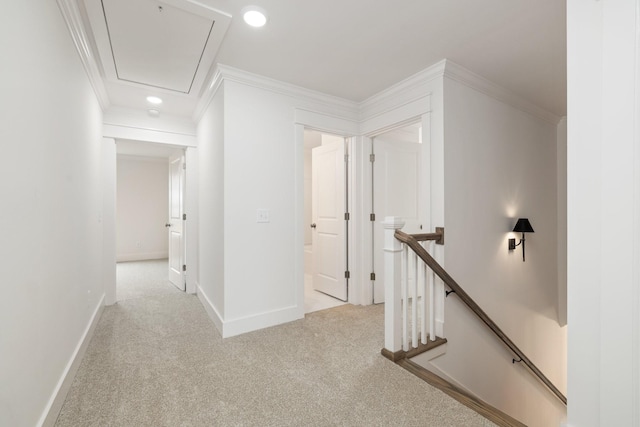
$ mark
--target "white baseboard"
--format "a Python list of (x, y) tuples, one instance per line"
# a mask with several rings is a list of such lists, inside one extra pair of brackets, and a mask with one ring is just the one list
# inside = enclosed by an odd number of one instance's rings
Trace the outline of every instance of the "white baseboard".
[(197, 287), (197, 295), (205, 309), (223, 338), (230, 337), (284, 323), (299, 319), (304, 318), (304, 311), (302, 311), (296, 306), (292, 306), (267, 312), (259, 313), (254, 315), (228, 320), (224, 320), (209, 298), (199, 285)]
[(38, 422), (38, 426), (47, 427), (54, 425), (61, 410), (78, 368), (79, 368), (87, 347), (93, 335), (96, 326), (103, 312), (105, 296), (104, 293), (93, 313), (92, 317), (65, 368), (61, 377)]
[(304, 312), (300, 310), (298, 306), (291, 306), (283, 308), (235, 319), (228, 320), (224, 322), (223, 333), (223, 338), (230, 337), (276, 325), (277, 325), (304, 318)]
[(168, 259), (168, 252), (149, 252), (147, 253), (133, 253), (117, 254), (116, 259), (117, 263), (118, 262), (139, 261), (161, 259)]
[(214, 306), (211, 301), (206, 294), (199, 285), (197, 282), (196, 286), (198, 299), (200, 300), (209, 316), (213, 322), (220, 333), (223, 334), (223, 326), (224, 322), (221, 315)]

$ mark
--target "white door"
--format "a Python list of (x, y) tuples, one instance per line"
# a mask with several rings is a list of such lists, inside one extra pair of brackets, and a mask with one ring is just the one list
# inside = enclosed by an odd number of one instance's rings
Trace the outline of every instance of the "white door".
[(346, 205), (346, 180), (345, 141), (337, 141), (312, 149), (312, 239), (313, 247), (312, 254), (313, 288), (343, 301), (347, 301), (347, 279), (345, 273), (347, 269), (346, 252), (346, 231), (347, 223), (345, 219)]
[(183, 202), (185, 169), (184, 171), (184, 152), (170, 158), (169, 169), (169, 220), (167, 224), (169, 235), (169, 281), (181, 290), (185, 291), (184, 264), (185, 266), (184, 235)]
[(423, 215), (420, 208), (421, 150), (422, 144), (397, 140), (386, 140), (382, 138), (376, 138), (372, 141), (375, 158), (373, 165), (373, 176), (374, 212), (376, 217), (373, 236), (375, 281), (373, 287), (373, 297), (374, 303), (384, 303), (384, 230), (382, 223), (386, 216), (395, 216), (403, 218), (406, 222), (403, 231), (411, 234), (424, 232), (421, 227)]

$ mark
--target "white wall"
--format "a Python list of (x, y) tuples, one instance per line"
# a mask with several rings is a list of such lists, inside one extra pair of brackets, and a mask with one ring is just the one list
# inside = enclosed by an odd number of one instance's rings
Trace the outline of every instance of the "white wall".
[(638, 1), (604, 2), (569, 0), (567, 33), (568, 73), (568, 289), (569, 359), (568, 382), (568, 422), (573, 427), (640, 425), (640, 155), (638, 112), (640, 79), (638, 44)]
[(34, 426), (44, 422), (50, 407), (60, 408), (54, 398), (59, 388), (64, 389), (63, 379), (95, 313), (102, 304), (104, 294), (102, 272), (101, 111), (56, 3), (27, 0), (9, 4), (0, 15), (0, 54), (2, 58), (0, 85), (0, 136), (6, 161), (1, 170), (0, 198), (3, 202), (0, 219), (4, 225), (0, 253), (0, 261), (3, 272), (0, 306), (0, 426)]
[[(225, 134), (224, 116), (225, 88), (221, 86), (200, 120), (198, 127), (198, 174), (199, 208), (198, 212), (199, 222), (199, 270), (198, 274), (199, 282), (198, 296), (202, 299), (204, 307), (210, 309), (209, 313), (218, 328), (222, 331), (225, 312), (225, 222), (224, 218), (225, 202)], [(233, 230), (227, 230), (232, 234)]]
[[(225, 239), (225, 317), (231, 327), (254, 323), (265, 326), (303, 317), (303, 308), (297, 307), (296, 294), (302, 289), (294, 279), (294, 270), (291, 262), (303, 247), (295, 245), (294, 234), (295, 213), (294, 170), (296, 165), (294, 129), (292, 119), (295, 100), (289, 97), (227, 80), (225, 84), (225, 138), (224, 143), (225, 185), (224, 226), (230, 237)], [(269, 209), (270, 223), (256, 223), (256, 209)]]
[[(268, 81), (265, 85), (276, 84), (279, 89), (257, 87), (258, 76), (243, 74), (238, 78), (225, 79), (212, 100), (198, 126), (200, 209), (200, 298), (225, 337), (297, 319), (304, 316), (303, 292), (304, 198), (304, 125), (309, 124), (339, 133), (342, 127), (353, 127), (353, 122), (337, 118), (334, 106), (345, 102), (331, 98), (327, 108), (327, 96)], [(270, 222), (257, 223), (257, 209), (269, 210)], [(251, 84), (242, 83), (245, 78), (250, 78)]]
[[(561, 390), (565, 390), (565, 330), (558, 324), (557, 301), (557, 246), (556, 127), (445, 76), (444, 84), (445, 222), (445, 248), (446, 269), (496, 323)], [(525, 388), (536, 389), (536, 383), (523, 387), (522, 382), (530, 382), (530, 374), (519, 365), (511, 366), (511, 354), (502, 350), (501, 346), (453, 295), (446, 300), (445, 336), (449, 339), (447, 354), (435, 361), (436, 366), (492, 404), (529, 425), (557, 425), (564, 415), (549, 392), (550, 409), (540, 412), (539, 405), (532, 396), (526, 397)], [(522, 261), (521, 247), (510, 253), (507, 248), (508, 237), (519, 237), (510, 232), (519, 217), (529, 217), (535, 232), (526, 236), (526, 262)]]
[(168, 160), (164, 158), (125, 155), (119, 154), (117, 158), (117, 236), (116, 253), (118, 262), (155, 259), (163, 259), (168, 257), (168, 237), (165, 225), (168, 221)]

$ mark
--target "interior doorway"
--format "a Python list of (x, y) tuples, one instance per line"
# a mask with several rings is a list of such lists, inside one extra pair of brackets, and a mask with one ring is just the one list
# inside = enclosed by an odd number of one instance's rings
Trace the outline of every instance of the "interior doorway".
[(349, 196), (347, 182), (348, 171), (347, 143), (344, 137), (305, 129), (304, 136), (304, 221), (305, 225), (304, 242), (305, 313), (344, 304), (348, 299), (348, 200)]
[[(163, 279), (181, 291), (185, 291), (185, 266), (184, 205), (185, 173), (184, 164), (185, 152), (183, 147), (129, 140), (117, 139), (116, 144), (116, 260), (119, 264), (124, 262), (154, 265), (154, 275), (157, 275), (158, 265), (164, 265)], [(121, 278), (116, 275), (116, 301), (120, 300), (119, 293)]]
[(426, 186), (423, 174), (422, 129), (422, 122), (419, 120), (413, 123), (391, 130), (373, 137), (371, 146), (372, 174), (372, 210), (375, 214), (375, 221), (372, 221), (372, 261), (374, 268), (375, 279), (372, 283), (373, 289), (373, 304), (384, 303), (384, 229), (382, 223), (387, 216), (394, 216), (403, 218), (406, 223), (402, 230), (408, 233), (421, 233), (426, 222), (426, 212), (424, 190)]

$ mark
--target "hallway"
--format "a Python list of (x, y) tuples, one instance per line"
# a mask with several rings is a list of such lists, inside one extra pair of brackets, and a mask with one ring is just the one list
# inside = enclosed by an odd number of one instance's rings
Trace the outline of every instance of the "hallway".
[(302, 320), (222, 340), (197, 298), (178, 291), (162, 278), (163, 261), (149, 261), (156, 271), (147, 275), (133, 263), (120, 264), (118, 272), (120, 284), (136, 285), (119, 290), (119, 303), (106, 307), (57, 421), (56, 426), (76, 426), (279, 425), (390, 425), (485, 426), (492, 423), (380, 356), (383, 339), (383, 305), (360, 307), (347, 305), (310, 314)]

